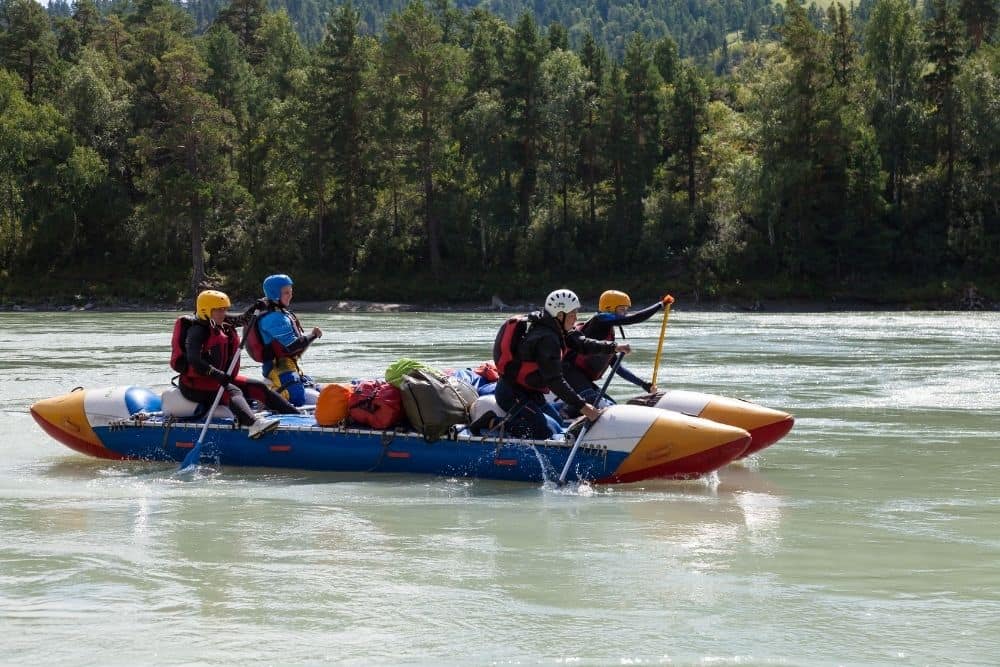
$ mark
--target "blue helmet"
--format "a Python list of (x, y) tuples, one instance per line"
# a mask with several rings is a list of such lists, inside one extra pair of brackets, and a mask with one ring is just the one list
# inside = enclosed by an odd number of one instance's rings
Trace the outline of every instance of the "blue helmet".
[(266, 298), (273, 301), (279, 301), (281, 296), (281, 291), (284, 286), (289, 285), (293, 285), (292, 279), (287, 274), (274, 274), (266, 278), (263, 282), (263, 290)]

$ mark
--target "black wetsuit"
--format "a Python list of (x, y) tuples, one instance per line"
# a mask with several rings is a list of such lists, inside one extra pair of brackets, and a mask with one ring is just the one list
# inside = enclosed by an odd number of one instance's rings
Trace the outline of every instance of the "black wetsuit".
[(543, 393), (545, 388), (550, 389), (556, 397), (579, 410), (587, 402), (567, 383), (563, 373), (562, 357), (565, 350), (573, 350), (587, 354), (614, 353), (615, 345), (614, 341), (600, 341), (584, 337), (578, 330), (564, 332), (560, 322), (546, 313), (540, 311), (529, 314), (529, 328), (517, 348), (515, 356), (518, 361), (538, 363), (538, 369), (525, 377), (528, 386), (524, 386), (508, 378), (501, 377), (497, 385), (496, 398), (498, 405), (509, 413), (517, 409), (507, 424), (512, 432), (520, 437), (547, 438), (553, 433), (542, 413), (547, 413), (558, 421), (558, 413), (549, 407)]
[[(649, 319), (663, 308), (662, 301), (639, 311), (621, 316), (610, 313), (598, 313), (584, 324), (580, 330), (583, 335), (589, 338), (614, 341), (614, 328), (643, 322)], [(563, 372), (566, 380), (576, 393), (593, 403), (597, 398), (599, 390), (590, 376), (577, 365), (577, 352), (570, 350), (563, 359)], [(586, 365), (595, 372), (599, 371), (601, 376), (612, 360), (612, 354), (590, 355), (586, 360)], [(648, 392), (651, 387), (651, 383), (644, 381), (622, 365), (618, 366), (617, 375)], [(579, 409), (568, 403), (566, 413), (572, 417), (579, 414)], [(610, 398), (605, 400), (609, 403), (613, 403)]]

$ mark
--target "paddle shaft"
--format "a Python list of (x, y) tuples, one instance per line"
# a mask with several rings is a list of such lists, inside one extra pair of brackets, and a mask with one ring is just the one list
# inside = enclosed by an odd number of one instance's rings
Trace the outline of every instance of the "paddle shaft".
[[(592, 423), (588, 420), (582, 427), (576, 439), (569, 455), (560, 475), (558, 483), (559, 486), (564, 485), (571, 465), (575, 457), (577, 451), (584, 437)], [(594, 402), (594, 406), (598, 407), (609, 386), (612, 379), (621, 363), (625, 353), (621, 352), (617, 356), (603, 385), (598, 396)]]
[(662, 349), (664, 341), (666, 328), (672, 303), (666, 303), (665, 308), (655, 358), (653, 371), (651, 381), (652, 386), (657, 384), (658, 370), (661, 358)]
[[(194, 465), (200, 460), (202, 445), (210, 423), (215, 411), (219, 404), (226, 388), (226, 384), (220, 384), (220, 387), (216, 393), (214, 400), (208, 412), (199, 436), (194, 446), (182, 461), (180, 468), (182, 470)], [(246, 342), (246, 338), (244, 335), (227, 369), (226, 374), (231, 377), (234, 370), (238, 362)], [(249, 326), (256, 326), (257, 312), (255, 311)]]

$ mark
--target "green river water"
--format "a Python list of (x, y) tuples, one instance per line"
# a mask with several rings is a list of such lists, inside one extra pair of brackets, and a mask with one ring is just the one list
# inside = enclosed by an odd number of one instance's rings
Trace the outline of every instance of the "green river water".
[[(660, 385), (742, 398), (794, 413), (797, 425), (785, 439), (742, 464), (729, 466), (707, 480), (564, 489), (453, 478), (342, 475), (229, 468), (180, 479), (169, 465), (100, 461), (71, 451), (46, 436), (27, 413), (31, 402), (81, 386), (166, 385), (172, 313), (0, 313), (0, 543), (0, 665), (449, 664), (1000, 665), (1000, 313), (853, 313), (805, 314), (688, 313), (676, 308), (669, 320)], [(325, 330), (302, 364), (309, 373), (325, 381), (380, 376), (390, 362), (404, 355), (447, 368), (487, 359), (501, 314), (304, 314), (302, 324)], [(634, 372), (649, 377), (659, 329), (659, 317), (627, 331), (636, 352), (625, 361)], [(641, 392), (617, 379), (610, 393), (622, 399)]]

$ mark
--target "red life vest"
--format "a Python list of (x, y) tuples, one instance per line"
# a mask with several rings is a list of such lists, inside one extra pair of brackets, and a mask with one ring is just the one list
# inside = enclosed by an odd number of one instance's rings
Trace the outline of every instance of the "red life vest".
[[(591, 380), (595, 381), (601, 378), (614, 359), (614, 354), (605, 354), (599, 353), (585, 354), (575, 351), (569, 351), (573, 356), (572, 363)], [(585, 323), (578, 323), (575, 327), (583, 336), (590, 337), (586, 330), (590, 320)], [(603, 340), (610, 341), (615, 341), (614, 327), (610, 327)]]
[[(234, 356), (239, 354), (240, 338), (235, 328), (227, 325), (220, 327), (208, 324), (210, 334), (201, 347), (201, 356), (207, 363), (224, 372), (228, 371), (231, 362)], [(220, 382), (209, 376), (199, 373), (189, 361), (186, 369), (181, 376), (181, 383), (193, 389), (214, 391), (219, 388)], [(230, 375), (234, 377), (238, 374), (240, 365), (238, 357)]]
[(529, 390), (545, 392), (549, 388), (536, 386), (527, 380), (529, 375), (538, 371), (539, 367), (537, 362), (521, 360), (518, 356), (517, 351), (529, 327), (528, 317), (523, 315), (509, 318), (500, 328), (494, 341), (493, 358), (500, 376)]
[[(291, 355), (285, 347), (274, 338), (268, 346), (264, 343), (259, 330), (259, 321), (265, 315), (260, 315), (254, 321), (252, 326), (244, 326), (245, 346), (251, 359), (258, 362), (268, 361), (278, 358), (294, 356), (298, 358), (301, 354)], [(298, 338), (304, 335), (302, 327), (296, 315), (279, 305), (271, 302), (267, 314), (272, 312), (279, 311), (288, 316), (291, 322), (293, 331)]]
[(175, 371), (182, 374), (187, 370), (188, 366), (185, 347), (187, 334), (191, 326), (197, 319), (192, 316), (180, 316), (175, 322), (172, 335), (171, 350), (170, 367)]

